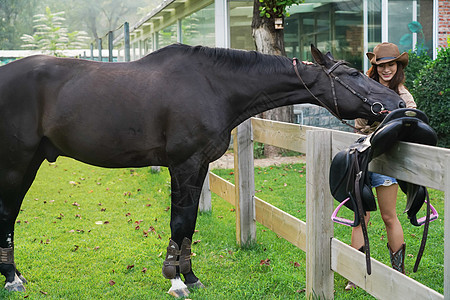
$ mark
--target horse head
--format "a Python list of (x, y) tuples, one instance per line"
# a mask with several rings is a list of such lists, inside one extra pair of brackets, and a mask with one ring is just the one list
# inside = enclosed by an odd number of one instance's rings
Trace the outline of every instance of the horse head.
[(324, 96), (325, 103), (319, 103), (334, 113), (338, 118), (345, 119), (354, 119), (358, 117), (362, 117), (371, 121), (381, 121), (389, 112), (399, 108), (405, 108), (405, 103), (398, 94), (358, 71), (358, 70), (347, 65), (346, 61), (336, 61), (330, 53), (324, 54), (317, 49), (314, 45), (311, 45), (311, 52), (313, 57), (317, 64), (323, 68), (322, 76), (329, 76), (330, 87), (328, 93), (329, 96)]

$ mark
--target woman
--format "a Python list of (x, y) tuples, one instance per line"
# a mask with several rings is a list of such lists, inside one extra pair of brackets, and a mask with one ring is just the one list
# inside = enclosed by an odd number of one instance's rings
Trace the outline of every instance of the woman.
[[(395, 178), (375, 173), (370, 173), (371, 185), (375, 188), (380, 212), (386, 228), (388, 242), (387, 246), (389, 250), (392, 266), (395, 269), (400, 272), (405, 273), (404, 267), (405, 249), (403, 230), (396, 213), (396, 204), (398, 188), (398, 184)], [(405, 101), (407, 108), (416, 108), (416, 104), (412, 96), (408, 91), (403, 84), (405, 78), (403, 69), (408, 65), (408, 54), (405, 52), (401, 54), (395, 44), (385, 42), (376, 46), (373, 51), (366, 54), (373, 66), (368, 70), (368, 76), (373, 79), (395, 91)], [(364, 241), (361, 226), (352, 228), (351, 246), (364, 252)], [(361, 119), (357, 119), (354, 126), (364, 133), (369, 134), (373, 132), (379, 124), (377, 122), (369, 124), (367, 120)], [(349, 282), (345, 289), (348, 291), (356, 287), (353, 283)], [(368, 211), (364, 219), (367, 225), (370, 217), (370, 215)]]

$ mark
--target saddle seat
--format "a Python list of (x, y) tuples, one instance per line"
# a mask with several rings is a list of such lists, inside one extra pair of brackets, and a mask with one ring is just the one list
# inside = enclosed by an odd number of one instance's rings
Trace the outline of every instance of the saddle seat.
[[(367, 211), (375, 211), (377, 207), (370, 183), (368, 165), (372, 159), (388, 152), (400, 141), (436, 146), (437, 136), (435, 132), (428, 124), (429, 120), (421, 110), (405, 108), (395, 110), (389, 114), (372, 134), (360, 138), (352, 145), (336, 154), (331, 164), (329, 177), (330, 189), (334, 198), (341, 203), (332, 215), (332, 220), (343, 225), (354, 226), (363, 225), (363, 234), (365, 230), (364, 217)], [(399, 186), (407, 196), (407, 201), (405, 210), (411, 223), (417, 227), (426, 223), (427, 217), (423, 217), (418, 220), (416, 216), (423, 205), (428, 194), (425, 187), (399, 180)], [(343, 204), (354, 212), (354, 221), (337, 217), (337, 213)], [(437, 218), (437, 212), (431, 207), (427, 211), (432, 210), (433, 214), (428, 217), (428, 222)], [(368, 237), (366, 243), (366, 256), (369, 256)]]

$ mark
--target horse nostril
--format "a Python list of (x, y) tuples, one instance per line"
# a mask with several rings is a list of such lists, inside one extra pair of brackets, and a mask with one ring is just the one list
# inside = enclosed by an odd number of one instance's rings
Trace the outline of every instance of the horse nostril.
[(400, 101), (399, 104), (399, 108), (406, 108), (406, 105), (404, 101)]

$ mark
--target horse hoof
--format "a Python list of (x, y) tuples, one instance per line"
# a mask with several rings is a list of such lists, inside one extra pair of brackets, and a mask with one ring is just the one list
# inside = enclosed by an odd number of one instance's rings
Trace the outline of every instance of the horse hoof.
[(199, 281), (201, 280), (199, 280), (193, 283), (185, 283), (189, 290), (190, 289), (201, 289), (206, 287)]
[(22, 282), (23, 284), (27, 284), (28, 282), (23, 275), (20, 275), (19, 278)]
[(25, 292), (26, 290), (22, 282), (21, 281), (19, 282), (13, 281), (15, 282), (7, 283), (5, 285), (5, 289), (10, 292)]
[(171, 288), (168, 292), (168, 293), (176, 298), (183, 297), (188, 297), (189, 295), (189, 290), (187, 288), (177, 289), (173, 289)]

